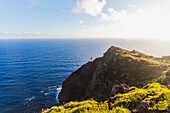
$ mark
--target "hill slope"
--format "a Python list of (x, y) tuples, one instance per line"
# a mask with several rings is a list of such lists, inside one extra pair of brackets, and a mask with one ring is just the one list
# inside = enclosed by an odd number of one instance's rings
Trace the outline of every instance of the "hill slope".
[(144, 54), (134, 50), (133, 51), (129, 51), (122, 49), (121, 48), (112, 46), (107, 51), (104, 55), (103, 57), (95, 59), (94, 61), (90, 62), (89, 62), (84, 65), (79, 69), (73, 73), (63, 82), (62, 89), (59, 95), (59, 102), (61, 103), (65, 103), (71, 101), (78, 101), (85, 100), (91, 98), (95, 99), (97, 101), (104, 101), (108, 99), (112, 94), (112, 90), (115, 85), (119, 85), (124, 83), (129, 85), (130, 86), (142, 87), (151, 81), (156, 81), (167, 86), (170, 84), (170, 74), (169, 67), (170, 69), (169, 58), (165, 57), (160, 58), (147, 55)]
[(123, 94), (120, 94), (120, 93), (114, 96), (109, 98), (107, 101), (101, 102), (94, 101), (93, 99), (88, 100), (79, 102), (70, 102), (62, 106), (56, 107), (58, 106), (55, 106), (50, 109), (44, 111), (43, 113), (85, 113), (83, 112), (92, 113), (98, 113), (96, 112), (104, 113), (129, 113), (133, 112), (146, 113), (166, 113), (170, 112), (170, 89), (167, 88), (167, 87), (154, 82), (155, 83), (148, 84), (142, 88), (130, 87), (128, 92)]

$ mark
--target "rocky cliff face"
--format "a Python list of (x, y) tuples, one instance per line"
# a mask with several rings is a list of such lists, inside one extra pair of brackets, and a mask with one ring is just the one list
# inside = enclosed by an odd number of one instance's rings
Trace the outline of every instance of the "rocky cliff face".
[(134, 50), (133, 51), (129, 51), (116, 47), (113, 46), (107, 50), (103, 57), (95, 59), (93, 62), (88, 62), (75, 72), (73, 73), (63, 82), (62, 89), (59, 95), (59, 103), (63, 103), (71, 101), (78, 101), (90, 98), (92, 98), (98, 101), (103, 101), (109, 98), (111, 95), (112, 90), (115, 85), (126, 84), (130, 86), (134, 86), (141, 87), (151, 81), (156, 81), (161, 83), (165, 85), (169, 85), (170, 81), (169, 72), (170, 65), (169, 62), (162, 58), (152, 57), (154, 56), (149, 56)]
[(74, 72), (63, 82), (62, 89), (59, 95), (59, 101), (60, 103), (67, 102), (75, 100), (81, 100), (84, 95), (87, 88), (89, 84), (92, 79), (96, 69), (97, 69), (98, 66), (102, 59), (103, 58), (99, 58), (97, 59), (96, 59), (92, 62), (88, 62), (88, 63), (84, 65), (76, 71)]

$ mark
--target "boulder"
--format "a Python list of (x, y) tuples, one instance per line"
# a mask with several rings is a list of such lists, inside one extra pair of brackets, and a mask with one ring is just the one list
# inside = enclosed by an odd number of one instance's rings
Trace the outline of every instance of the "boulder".
[(121, 84), (119, 85), (113, 85), (111, 92), (111, 96), (113, 96), (119, 93), (121, 93), (121, 94), (129, 92), (129, 86), (125, 84)]

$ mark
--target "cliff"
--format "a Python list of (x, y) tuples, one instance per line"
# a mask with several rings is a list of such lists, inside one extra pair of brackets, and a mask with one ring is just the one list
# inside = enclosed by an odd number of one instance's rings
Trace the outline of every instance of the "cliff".
[(142, 87), (151, 81), (159, 82), (160, 83), (167, 86), (170, 84), (170, 74), (169, 67), (170, 69), (169, 57), (164, 57), (160, 58), (147, 55), (144, 54), (134, 50), (133, 51), (129, 51), (122, 49), (121, 48), (112, 46), (107, 51), (104, 55), (103, 57), (95, 59), (94, 61), (86, 63), (80, 68), (76, 71), (74, 72), (63, 82), (62, 89), (59, 95), (59, 101), (62, 105), (62, 103), (66, 103), (72, 101), (78, 101), (85, 100), (91, 98), (92, 98), (97, 101), (104, 101), (108, 99), (109, 99), (109, 97), (114, 95), (113, 90), (115, 85), (126, 84), (130, 86), (135, 86), (139, 88)]

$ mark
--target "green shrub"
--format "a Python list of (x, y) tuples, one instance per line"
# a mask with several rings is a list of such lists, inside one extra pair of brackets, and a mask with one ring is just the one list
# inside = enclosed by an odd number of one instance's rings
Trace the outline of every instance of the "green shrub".
[[(62, 106), (58, 106), (58, 107), (55, 106), (43, 112), (44, 113), (131, 113), (130, 109), (131, 110), (133, 109), (142, 101), (151, 101), (152, 103), (153, 104), (149, 106), (148, 110), (158, 110), (160, 111), (165, 110), (169, 110), (170, 108), (170, 90), (165, 86), (161, 85), (158, 83), (153, 82), (153, 83), (148, 84), (142, 88), (130, 87), (130, 92), (123, 94), (118, 94), (111, 98), (112, 101), (98, 102), (92, 99), (80, 102), (70, 102)], [(109, 106), (110, 104), (110, 108), (109, 110)]]

